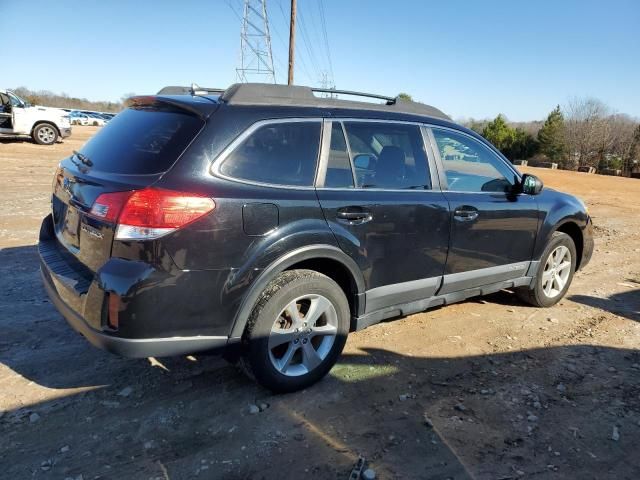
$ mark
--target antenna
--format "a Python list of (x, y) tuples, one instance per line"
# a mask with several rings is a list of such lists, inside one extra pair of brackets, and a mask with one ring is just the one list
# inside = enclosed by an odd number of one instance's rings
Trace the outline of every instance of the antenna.
[(243, 15), (241, 34), (240, 66), (236, 70), (237, 81), (241, 83), (247, 83), (251, 80), (267, 83), (276, 83), (267, 13), (266, 0), (244, 0)]

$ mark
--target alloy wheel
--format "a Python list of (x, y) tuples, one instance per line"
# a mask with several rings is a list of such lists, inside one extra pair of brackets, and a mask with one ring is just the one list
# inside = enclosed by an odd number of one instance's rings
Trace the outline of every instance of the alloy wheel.
[(47, 126), (43, 126), (38, 130), (37, 135), (40, 141), (47, 144), (53, 143), (56, 137), (56, 133), (52, 127)]
[(287, 376), (300, 376), (308, 373), (320, 365), (330, 352), (337, 335), (338, 327), (338, 318), (336, 308), (325, 296), (314, 294), (309, 294), (297, 298), (284, 307), (272, 326), (268, 342), (269, 356), (273, 366), (281, 373)]
[(546, 261), (544, 270), (542, 274), (542, 289), (545, 295), (549, 298), (555, 298), (561, 293), (568, 281), (571, 271), (571, 252), (566, 246), (560, 245), (551, 252)]

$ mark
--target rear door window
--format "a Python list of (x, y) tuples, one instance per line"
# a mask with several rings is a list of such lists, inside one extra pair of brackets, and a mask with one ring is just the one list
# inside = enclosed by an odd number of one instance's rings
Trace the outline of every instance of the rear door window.
[(344, 122), (345, 129), (358, 188), (409, 189), (431, 189), (431, 184), (427, 158), (420, 128), (416, 125), (376, 122)]
[(253, 132), (224, 159), (219, 169), (221, 174), (233, 178), (252, 182), (292, 186), (312, 186), (314, 181), (319, 148), (321, 121), (296, 121), (287, 122), (268, 123), (259, 127)]
[(145, 108), (127, 108), (109, 122), (79, 150), (90, 163), (91, 170), (119, 174), (155, 174), (167, 171), (198, 133), (204, 124), (203, 120), (193, 115), (176, 110), (164, 110)]

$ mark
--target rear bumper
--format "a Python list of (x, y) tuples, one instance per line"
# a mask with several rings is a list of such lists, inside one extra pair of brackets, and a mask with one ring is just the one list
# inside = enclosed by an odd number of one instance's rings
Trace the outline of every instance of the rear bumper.
[(62, 138), (66, 138), (70, 136), (71, 136), (72, 132), (71, 126), (67, 128), (60, 128), (60, 137)]
[[(166, 272), (158, 272), (150, 265), (143, 262), (111, 259), (95, 274), (72, 257), (59, 244), (52, 231), (51, 215), (43, 221), (38, 248), (42, 280), (48, 295), (54, 305), (71, 326), (95, 346), (126, 357), (170, 356), (222, 349), (229, 343), (228, 335), (221, 335), (211, 327), (211, 316), (193, 315), (190, 308), (202, 295), (196, 295), (188, 300), (184, 298), (184, 290), (194, 290), (193, 285), (200, 282), (201, 276), (182, 274), (191, 279), (184, 287), (177, 287), (181, 279)], [(113, 330), (106, 325), (106, 306), (107, 294), (114, 290), (123, 297), (123, 305), (120, 313), (125, 322), (124, 328)], [(211, 311), (206, 305), (198, 304), (205, 311)]]
[(49, 297), (54, 305), (67, 321), (72, 328), (84, 336), (94, 346), (122, 356), (134, 358), (171, 356), (219, 349), (223, 349), (227, 345), (228, 337), (206, 336), (157, 338), (141, 339), (130, 339), (113, 336), (96, 330), (89, 326), (81, 316), (67, 305), (58, 294), (54, 286), (43, 270), (41, 274), (45, 288)]

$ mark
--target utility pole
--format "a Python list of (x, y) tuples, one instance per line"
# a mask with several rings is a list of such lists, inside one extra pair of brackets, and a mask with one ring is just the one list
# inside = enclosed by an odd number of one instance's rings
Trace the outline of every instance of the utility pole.
[(238, 82), (246, 83), (255, 78), (259, 81), (272, 83), (276, 83), (273, 60), (266, 4), (266, 0), (244, 0), (242, 29), (241, 37), (240, 65), (236, 70)]
[(295, 44), (295, 33), (296, 11), (296, 0), (291, 0), (291, 10), (290, 25), (289, 48), (288, 77), (288, 85), (292, 85), (294, 81), (294, 66)]

